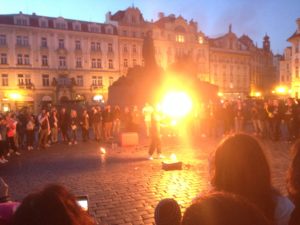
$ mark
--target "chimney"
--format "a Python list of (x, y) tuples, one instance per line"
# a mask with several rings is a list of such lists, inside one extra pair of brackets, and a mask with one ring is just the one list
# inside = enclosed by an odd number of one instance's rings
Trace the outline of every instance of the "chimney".
[(36, 13), (34, 12), (33, 11), (32, 16), (36, 16)]
[(158, 19), (161, 19), (165, 16), (163, 12), (159, 12), (158, 15)]

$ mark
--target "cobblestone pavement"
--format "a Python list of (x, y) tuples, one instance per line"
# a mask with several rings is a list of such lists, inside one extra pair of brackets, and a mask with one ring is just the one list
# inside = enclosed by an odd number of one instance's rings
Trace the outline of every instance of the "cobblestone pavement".
[[(182, 170), (176, 171), (165, 171), (161, 169), (161, 160), (157, 159), (151, 161), (147, 161), (147, 140), (137, 148), (130, 147), (124, 148), (118, 147), (113, 149), (108, 146), (106, 156), (100, 154), (99, 145), (92, 141), (71, 146), (60, 144), (52, 146), (45, 150), (39, 151), (24, 152), (20, 157), (14, 156), (8, 164), (0, 165), (0, 175), (6, 180), (10, 187), (10, 193), (13, 199), (20, 200), (33, 191), (41, 189), (46, 183), (59, 183), (65, 185), (76, 195), (89, 195), (90, 212), (100, 224), (153, 224), (153, 217), (154, 209), (159, 200), (169, 197), (175, 198), (181, 206), (183, 211), (195, 196), (209, 187), (209, 158), (219, 139), (202, 138), (197, 145), (193, 146), (170, 140), (165, 141), (163, 152), (167, 156), (174, 152), (184, 165)], [(274, 186), (285, 193), (285, 178), (289, 160), (288, 150), (289, 146), (286, 142), (278, 142), (264, 141), (263, 143), (272, 168)]]

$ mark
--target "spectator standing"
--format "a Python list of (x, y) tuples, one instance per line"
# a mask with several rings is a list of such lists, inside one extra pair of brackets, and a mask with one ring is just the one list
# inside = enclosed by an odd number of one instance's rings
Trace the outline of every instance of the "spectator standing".
[(63, 141), (69, 144), (70, 145), (71, 145), (70, 138), (68, 132), (70, 125), (69, 126), (70, 122), (70, 118), (69, 115), (66, 111), (66, 108), (63, 107), (61, 110), (59, 118), (60, 126), (59, 125), (61, 132)]
[(89, 129), (89, 116), (86, 109), (82, 111), (84, 112), (83, 113), (82, 115), (80, 125), (81, 123), (82, 131), (82, 138), (84, 142), (88, 141), (89, 137), (89, 133), (88, 135)]
[(78, 121), (77, 113), (73, 108), (70, 113), (70, 120), (71, 136), (71, 141), (73, 144), (77, 144), (77, 137)]
[(33, 145), (34, 147), (34, 141), (35, 133), (34, 135), (35, 123), (35, 119), (33, 115), (29, 115), (28, 118), (28, 120), (26, 126), (26, 133), (27, 147), (28, 151), (32, 150), (34, 149)]
[(51, 142), (53, 143), (57, 143), (58, 141), (58, 126), (59, 122), (58, 119), (57, 110), (55, 109), (53, 110), (52, 110), (50, 115), (49, 120), (51, 132)]

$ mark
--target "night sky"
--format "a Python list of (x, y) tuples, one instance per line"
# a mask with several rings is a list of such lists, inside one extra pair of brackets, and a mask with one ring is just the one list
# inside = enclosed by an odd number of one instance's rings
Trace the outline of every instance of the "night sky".
[(123, 10), (132, 5), (139, 8), (143, 14), (144, 18), (149, 21), (157, 19), (158, 12), (163, 12), (167, 15), (171, 14), (181, 15), (188, 20), (193, 19), (198, 22), (198, 28), (210, 37), (215, 37), (223, 34), (228, 31), (228, 25), (232, 23), (232, 30), (239, 36), (246, 33), (261, 48), (263, 36), (267, 33), (271, 39), (271, 47), (274, 53), (282, 53), (285, 47), (290, 44), (285, 40), (294, 33), (296, 29), (296, 19), (300, 17), (300, 0), (180, 0), (83, 0), (62, 0), (58, 1), (50, 0), (0, 0), (0, 14), (9, 14), (21, 12), (28, 14), (32, 14), (34, 12), (39, 15), (50, 16), (56, 17), (61, 16), (70, 19), (74, 19), (97, 22), (104, 22), (106, 12), (110, 11), (114, 13), (118, 10)]

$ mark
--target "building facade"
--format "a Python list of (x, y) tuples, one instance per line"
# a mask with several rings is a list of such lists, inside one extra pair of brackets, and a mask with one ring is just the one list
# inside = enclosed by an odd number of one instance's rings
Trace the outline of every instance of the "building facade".
[(299, 69), (300, 65), (299, 61), (300, 57), (300, 18), (299, 18), (296, 20), (297, 28), (296, 32), (287, 40), (292, 44), (291, 49), (291, 84), (292, 96), (299, 98), (300, 96), (300, 76)]
[(248, 36), (244, 35), (239, 38), (232, 31), (230, 26), (228, 33), (217, 38), (207, 38), (198, 28), (198, 24), (192, 20), (188, 22), (181, 16), (159, 14), (158, 19), (150, 22), (146, 21), (138, 8), (130, 7), (128, 9), (119, 11), (113, 14), (108, 11), (105, 23), (98, 23), (66, 19), (61, 17), (55, 18), (43, 16), (22, 14), (0, 15), (0, 91), (0, 100), (1, 110), (18, 109), (25, 106), (36, 112), (41, 106), (49, 103), (58, 105), (64, 102), (77, 101), (86, 101), (91, 103), (107, 99), (109, 86), (120, 77), (126, 75), (129, 67), (144, 64), (142, 49), (144, 38), (148, 32), (151, 32), (154, 44), (156, 62), (165, 70), (181, 57), (190, 56), (197, 66), (197, 75), (199, 79), (218, 85), (221, 91), (230, 95), (247, 96), (252, 92), (266, 90), (274, 77), (274, 70), (272, 62), (273, 55), (270, 49), (269, 36), (264, 37), (263, 48), (258, 48)]
[(28, 107), (35, 112), (42, 104), (49, 103), (57, 104), (71, 100), (83, 100), (92, 101), (95, 96), (105, 97), (109, 86), (119, 77), (118, 38), (116, 28), (109, 24), (90, 23), (82, 21), (68, 20), (61, 17), (57, 18), (43, 17), (35, 15), (25, 15), (21, 13), (12, 15), (0, 15), (0, 52), (1, 58), (0, 65), (1, 87), (0, 102), (2, 109)]
[(287, 47), (286, 49), (285, 47), (284, 54), (282, 60), (280, 60), (280, 73), (279, 84), (282, 86), (286, 86), (289, 90), (291, 87), (291, 67), (292, 49), (291, 47)]

